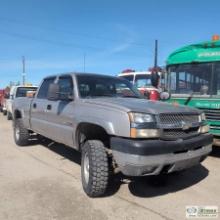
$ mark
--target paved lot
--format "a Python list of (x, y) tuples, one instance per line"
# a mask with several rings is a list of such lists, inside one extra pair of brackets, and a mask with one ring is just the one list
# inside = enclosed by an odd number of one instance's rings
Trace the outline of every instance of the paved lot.
[(12, 135), (12, 127), (10, 122), (0, 113), (0, 220), (13, 219), (18, 220), (29, 219), (39, 220), (54, 219), (60, 219), (64, 220), (71, 219), (98, 219), (102, 220), (107, 219), (123, 219), (128, 220), (145, 219), (185, 219), (185, 206), (190, 205), (216, 205), (220, 207), (220, 148), (215, 148), (213, 153), (202, 165), (193, 168), (180, 174), (173, 174), (166, 177), (149, 177), (139, 178), (129, 181), (120, 176), (114, 179), (112, 188), (108, 190), (106, 197), (95, 199), (88, 198), (84, 193), (81, 186), (80, 173), (80, 155), (75, 151), (67, 147), (45, 141), (40, 144), (36, 143), (27, 147), (17, 147), (14, 143)]

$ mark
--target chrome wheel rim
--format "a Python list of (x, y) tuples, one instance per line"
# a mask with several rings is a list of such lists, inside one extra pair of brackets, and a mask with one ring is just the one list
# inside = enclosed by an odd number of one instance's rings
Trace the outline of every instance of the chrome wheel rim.
[(20, 131), (19, 128), (16, 127), (15, 130), (15, 134), (16, 140), (19, 140), (20, 135)]
[(84, 158), (83, 168), (84, 170), (84, 177), (87, 185), (89, 181), (89, 159), (88, 154), (86, 151)]

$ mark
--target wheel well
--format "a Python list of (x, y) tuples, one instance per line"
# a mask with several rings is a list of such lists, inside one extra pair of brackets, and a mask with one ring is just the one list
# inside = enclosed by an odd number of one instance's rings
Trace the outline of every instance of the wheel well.
[(14, 119), (17, 119), (22, 118), (22, 115), (20, 111), (19, 110), (15, 110), (14, 113)]
[(76, 143), (79, 150), (81, 151), (81, 148), (85, 141), (90, 140), (101, 140), (108, 149), (110, 145), (110, 138), (108, 134), (103, 127), (100, 126), (95, 124), (89, 123), (80, 123), (77, 128), (76, 133)]

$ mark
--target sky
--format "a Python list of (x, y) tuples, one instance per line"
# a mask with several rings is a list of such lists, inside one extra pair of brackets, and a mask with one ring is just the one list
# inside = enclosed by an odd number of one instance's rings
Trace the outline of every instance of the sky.
[(26, 64), (26, 81), (38, 86), (43, 77), (54, 74), (74, 71), (81, 72), (101, 73), (106, 74), (115, 75), (125, 69), (131, 68), (140, 71), (148, 70), (149, 67), (153, 66), (154, 58), (154, 42), (156, 38), (159, 42), (158, 59), (159, 66), (164, 66), (167, 58), (170, 53), (182, 46), (203, 41), (210, 40), (213, 34), (220, 34), (219, 26), (220, 16), (219, 10), (220, 6), (220, 0), (214, 0), (210, 1), (204, 0), (111, 0), (0, 0), (0, 88), (3, 88), (11, 82), (22, 82), (22, 56), (25, 56)]

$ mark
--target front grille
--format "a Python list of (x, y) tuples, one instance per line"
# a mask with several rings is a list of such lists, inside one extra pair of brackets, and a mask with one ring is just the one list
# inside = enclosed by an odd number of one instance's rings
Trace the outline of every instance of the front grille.
[(203, 110), (206, 116), (207, 120), (208, 120), (212, 121), (210, 120), (220, 121), (220, 109), (207, 109), (201, 108), (199, 109)]
[(206, 115), (206, 119), (209, 121), (210, 129), (220, 130), (220, 125), (213, 123), (216, 122), (220, 122), (220, 109), (212, 109), (200, 108), (205, 114)]
[(184, 139), (195, 136), (199, 134), (200, 120), (200, 118), (198, 114), (194, 114), (186, 113), (188, 114), (176, 113), (172, 113), (167, 114), (160, 114), (158, 120), (158, 124), (159, 124), (162, 131), (162, 138), (165, 139), (180, 139), (180, 138)]
[(177, 124), (182, 122), (183, 120), (186, 123), (198, 123), (199, 121), (199, 115), (195, 114), (183, 114), (175, 113), (173, 114), (160, 114), (159, 116), (160, 124)]
[(198, 134), (199, 127), (194, 127), (186, 130), (178, 129), (164, 129), (163, 132), (163, 137), (166, 138), (171, 139), (175, 139), (182, 138), (183, 139), (195, 136)]

